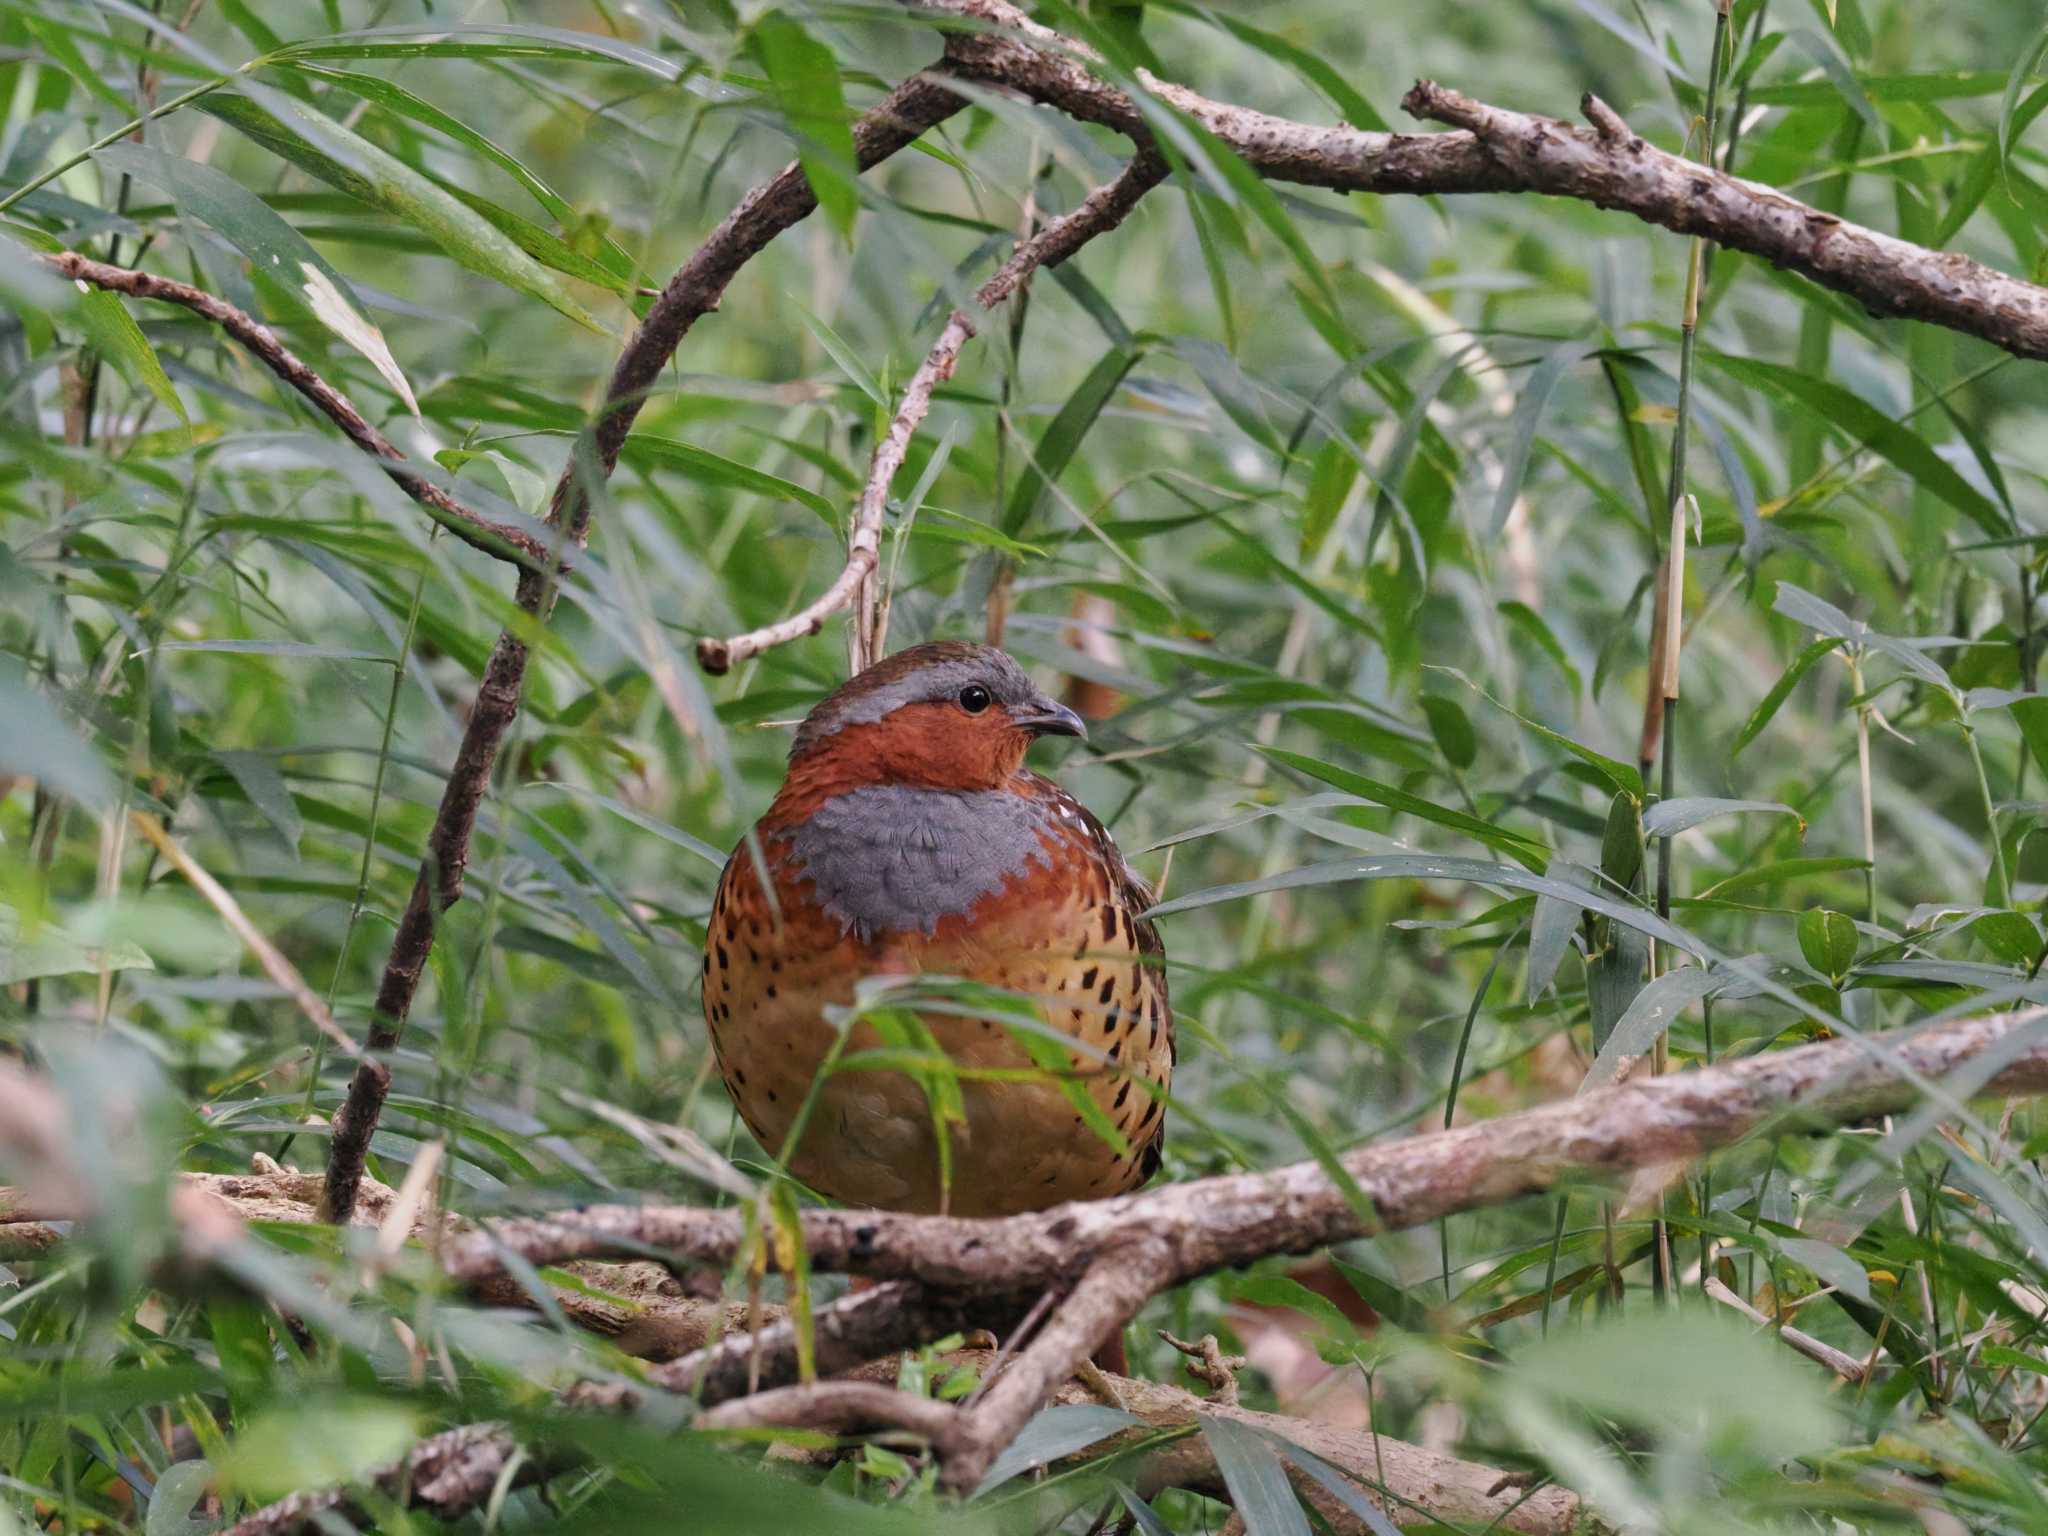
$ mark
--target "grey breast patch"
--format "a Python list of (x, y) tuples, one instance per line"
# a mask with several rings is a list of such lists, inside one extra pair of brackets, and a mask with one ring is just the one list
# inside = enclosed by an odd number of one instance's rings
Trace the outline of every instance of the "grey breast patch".
[(964, 913), (1033, 863), (1052, 867), (1040, 837), (1057, 819), (1047, 804), (1007, 791), (948, 791), (902, 786), (863, 786), (834, 797), (786, 834), (799, 879), (812, 883), (819, 906), (865, 943), (879, 933), (917, 930), (931, 935), (943, 917)]

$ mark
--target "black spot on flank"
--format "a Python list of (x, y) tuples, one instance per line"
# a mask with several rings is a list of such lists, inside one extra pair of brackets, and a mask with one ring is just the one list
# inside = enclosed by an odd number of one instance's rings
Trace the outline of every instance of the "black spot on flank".
[(1103, 940), (1109, 941), (1114, 939), (1117, 929), (1117, 910), (1112, 906), (1104, 905), (1102, 909), (1103, 923)]
[(715, 946), (716, 961), (721, 971), (729, 966), (729, 956), (724, 946), (720, 944)]
[(993, 1022), (985, 1019), (981, 1021), (981, 1027), (986, 1031), (991, 1031), (993, 1028)]
[(1098, 994), (1098, 1001), (1105, 1006), (1110, 1003), (1115, 990), (1115, 976), (1110, 976), (1103, 981)]
[(1059, 982), (1056, 990), (1063, 992), (1067, 989), (1069, 982), (1069, 978), (1063, 976)]
[(1104, 1031), (1106, 1035), (1116, 1032), (1121, 1022), (1117, 1016), (1113, 1014), (1104, 1021)]
[(1080, 1114), (1073, 1115), (1073, 1123), (1080, 1126), (1083, 1122), (1083, 1118)]
[(1123, 932), (1126, 943), (1135, 947), (1136, 942), (1132, 920), (1129, 912), (1126, 908), (1120, 914)]
[(1158, 1040), (1159, 1028), (1159, 1022), (1155, 1014), (1150, 1024), (1148, 1036), (1148, 1048), (1155, 1048)]
[(1049, 1173), (1042, 1182), (1044, 1185), (1050, 1185), (1056, 1182), (1057, 1173)]
[(782, 963), (778, 960), (773, 960), (770, 965), (771, 974), (779, 974), (782, 969)]
[(751, 937), (759, 937), (762, 930), (760, 921), (757, 919), (750, 919), (748, 925), (748, 930)]
[(778, 994), (776, 985), (770, 984), (765, 987), (765, 997), (771, 1000), (776, 998)]
[(1113, 1108), (1121, 1109), (1127, 1100), (1131, 1085), (1129, 1081), (1125, 1081), (1120, 1088), (1113, 1102)]
[[(1110, 1047), (1106, 1054), (1109, 1061), (1118, 1061), (1124, 1041), (1120, 1039)], [(1124, 1086), (1128, 1090), (1128, 1081)], [(1121, 1093), (1118, 1100), (1121, 1100)]]
[(767, 1090), (767, 1100), (772, 1103), (777, 1101), (777, 1093), (773, 1090)]
[(1158, 1111), (1159, 1105), (1157, 1100), (1149, 1102), (1145, 1111), (1138, 1124), (1141, 1130), (1150, 1123)]
[(725, 927), (725, 935), (728, 940), (735, 940), (737, 935), (737, 922), (736, 918), (728, 917)]
[(1081, 959), (1086, 955), (1088, 948), (1088, 940), (1084, 937), (1080, 943), (1076, 946), (1072, 958), (1077, 961)]
[(735, 1076), (739, 1085), (744, 1086), (746, 1081), (744, 1070), (735, 1068)]
[(748, 948), (749, 964), (758, 965), (761, 957), (756, 949), (751, 944)]
[(1080, 982), (1082, 991), (1092, 990), (1096, 987), (1099, 968), (1091, 966), (1088, 970), (1083, 973)]
[(704, 974), (708, 975), (711, 967), (711, 960), (708, 952), (704, 958), (702, 964)]

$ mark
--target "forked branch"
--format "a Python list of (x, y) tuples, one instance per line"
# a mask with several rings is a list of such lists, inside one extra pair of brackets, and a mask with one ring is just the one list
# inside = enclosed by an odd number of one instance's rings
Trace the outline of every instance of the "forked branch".
[[(826, 619), (850, 606), (876, 570), (889, 489), (904, 461), (909, 444), (928, 413), (934, 390), (952, 376), (963, 346), (978, 333), (976, 321), (965, 308), (956, 308), (907, 386), (889, 428), (875, 448), (867, 478), (855, 512), (845, 565), (823, 594), (798, 613), (778, 623), (726, 639), (705, 637), (696, 650), (703, 669), (717, 675), (764, 651), (820, 631)], [(1034, 271), (1059, 265), (1094, 238), (1118, 227), (1146, 193), (1165, 178), (1166, 163), (1148, 150), (1135, 156), (1117, 177), (1095, 189), (1077, 207), (1018, 245), (1007, 261), (975, 292), (974, 306), (985, 315), (1009, 298)], [(861, 666), (873, 661), (870, 644), (856, 658)]]

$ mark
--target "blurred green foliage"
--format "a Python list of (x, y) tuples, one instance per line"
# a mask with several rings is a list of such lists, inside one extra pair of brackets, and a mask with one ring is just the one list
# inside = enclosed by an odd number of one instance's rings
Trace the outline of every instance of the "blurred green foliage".
[[(360, 1472), (435, 1428), (500, 1416), (574, 1456), (487, 1512), (502, 1527), (627, 1529), (930, 1530), (942, 1517), (925, 1466), (880, 1448), (811, 1487), (712, 1450), (668, 1420), (594, 1428), (554, 1407), (548, 1387), (631, 1364), (565, 1327), (438, 1294), (423, 1263), (365, 1267), (366, 1247), (267, 1228), (230, 1292), (153, 1291), (170, 1170), (243, 1170), (257, 1152), (316, 1167), (347, 1069), (192, 888), (123, 828), (126, 809), (161, 815), (358, 1036), (486, 650), (512, 611), (504, 571), (435, 528), (371, 462), (195, 315), (75, 289), (26, 254), (59, 246), (188, 280), (257, 314), (473, 507), (537, 517), (637, 309), (744, 191), (799, 155), (825, 208), (749, 265), (647, 402), (537, 662), (404, 1043), (371, 1170), (396, 1185), (428, 1142), (446, 1145), (439, 1198), (466, 1216), (642, 1191), (718, 1203), (732, 1192), (635, 1120), (690, 1130), (752, 1177), (766, 1168), (709, 1075), (694, 976), (717, 865), (778, 783), (788, 723), (843, 675), (836, 631), (707, 682), (692, 643), (788, 614), (831, 579), (867, 454), (949, 302), (991, 271), (1015, 234), (1113, 175), (1125, 145), (992, 93), (866, 178), (849, 175), (847, 116), (938, 52), (898, 5), (204, 1), (0, 0), (0, 1043), (54, 1073), (107, 1217), (51, 1257), (0, 1267), (0, 1529), (204, 1532), (230, 1509)], [(1113, 689), (1115, 708), (1056, 769), (1176, 902), (1164, 928), (1183, 1043), (1165, 1176), (1272, 1167), (1565, 1093), (1663, 1039), (1674, 1065), (2037, 996), (2048, 726), (2034, 700), (2048, 381), (1981, 342), (1880, 320), (1740, 254), (1713, 255), (1702, 301), (1688, 486), (1699, 502), (1668, 802), (1637, 764), (1687, 243), (1564, 200), (1372, 198), (1261, 184), (1213, 154), (986, 328), (912, 446), (886, 536), (896, 641), (982, 633), (991, 587), (1011, 585), (1006, 644), (1032, 666)], [(1659, 1305), (1647, 1208), (1584, 1192), (1347, 1249), (1337, 1272), (1380, 1317), (1365, 1330), (1273, 1261), (1162, 1297), (1141, 1320), (1189, 1336), (1294, 1321), (1379, 1430), (1573, 1485), (1635, 1530), (2042, 1530), (2043, 1126), (2024, 1104), (1745, 1146), (1686, 1170), (1664, 1199), (1678, 1295)], [(2048, 257), (2040, 35), (2025, 7), (1905, 0), (1737, 0), (1720, 148), (1734, 171), (1881, 229), (2038, 278)], [(1567, 116), (1589, 88), (1660, 145), (1682, 147), (1709, 76), (1710, 3), (1538, 0), (1520, 7), (1290, 2), (1255, 8), (1151, 3), (1043, 13), (1220, 100), (1375, 127), (1418, 74), (1506, 106)], [(988, 1494), (961, 1527), (1085, 1530), (1117, 1495), (1088, 1467)], [(1850, 1387), (1698, 1294), (1709, 1275), (1876, 1369)], [(1257, 1435), (1214, 1435), (1253, 1533), (1299, 1529)], [(1659, 834), (1688, 965), (1643, 990)], [(1218, 1505), (1169, 1493), (1144, 1529), (1212, 1530)], [(1072, 1419), (1033, 1426), (1044, 1457), (1078, 1448)], [(1146, 1341), (1140, 1369), (1172, 1379), (1178, 1357)], [(373, 1504), (381, 1529), (435, 1525)]]

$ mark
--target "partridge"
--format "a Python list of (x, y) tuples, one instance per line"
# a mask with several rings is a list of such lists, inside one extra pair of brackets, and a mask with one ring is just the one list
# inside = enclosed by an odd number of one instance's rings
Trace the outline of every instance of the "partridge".
[[(926, 1084), (902, 1071), (843, 1067), (824, 1076), (789, 1159), (790, 1172), (819, 1193), (846, 1203), (902, 1211), (998, 1216), (1129, 1191), (1158, 1168), (1175, 1046), (1160, 937), (1142, 914), (1152, 901), (1099, 820), (1055, 783), (1021, 765), (1039, 735), (1085, 736), (1082, 719), (1035, 688), (1013, 658), (995, 648), (942, 642), (908, 648), (873, 665), (818, 704), (796, 731), (784, 786), (725, 866), (707, 924), (702, 1007), (725, 1085), (751, 1132), (771, 1154), (779, 1153), (838, 1037), (826, 1009), (851, 1002), (860, 977), (943, 974), (1006, 989), (1031, 999), (1049, 1027), (1072, 1042), (1063, 1062), (1046, 1071), (1005, 1022), (932, 1011), (922, 1021), (958, 1069), (961, 1116), (935, 1117)], [(1116, 1146), (1069, 1096), (1078, 1086), (1121, 1135)], [(865, 1021), (846, 1040), (842, 1060), (883, 1044)], [(939, 1135), (947, 1136), (951, 1178), (942, 1174)]]

